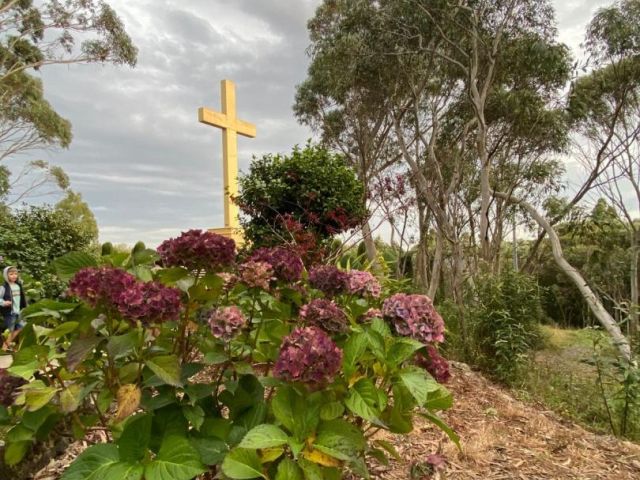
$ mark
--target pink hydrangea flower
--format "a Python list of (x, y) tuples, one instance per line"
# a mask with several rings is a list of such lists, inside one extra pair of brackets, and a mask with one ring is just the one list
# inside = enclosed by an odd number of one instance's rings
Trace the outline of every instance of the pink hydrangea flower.
[(280, 350), (279, 356), (274, 367), (274, 374), (276, 378), (286, 381), (303, 383), (314, 389), (320, 388), (332, 382), (340, 370), (342, 361), (343, 353), (325, 332), (316, 327), (296, 328), (289, 336), (284, 338)]
[(216, 338), (226, 341), (228, 341), (235, 337), (242, 329), (246, 325), (247, 321), (242, 312), (237, 306), (228, 306), (215, 309), (211, 314), (209, 318), (209, 324), (211, 329), (212, 335)]
[(233, 263), (235, 259), (235, 241), (212, 232), (197, 230), (189, 230), (178, 237), (164, 241), (157, 250), (165, 267), (181, 266), (191, 270), (215, 270)]
[(348, 282), (348, 274), (334, 266), (330, 265), (321, 265), (311, 269), (309, 273), (309, 282), (312, 287), (317, 289), (329, 296), (333, 296), (342, 293), (346, 290)]
[(69, 294), (77, 297), (94, 307), (99, 304), (105, 304), (108, 306), (117, 306), (120, 297), (122, 293), (136, 284), (136, 277), (123, 270), (110, 267), (87, 267), (78, 271), (70, 282), (68, 290)]
[(272, 267), (277, 278), (287, 282), (295, 282), (300, 280), (304, 266), (300, 257), (292, 251), (282, 247), (276, 247), (272, 248), (259, 248), (251, 255), (250, 260), (269, 263)]
[(253, 261), (251, 260), (239, 266), (240, 280), (248, 286), (268, 290), (271, 280), (274, 279), (274, 272), (271, 264), (263, 261)]
[(344, 333), (348, 328), (348, 322), (346, 314), (332, 301), (325, 299), (315, 299), (300, 308), (300, 317), (305, 324), (309, 326), (315, 326), (320, 328), (329, 333)]
[(380, 297), (381, 290), (381, 286), (379, 282), (370, 272), (355, 270), (351, 270), (348, 275), (347, 285), (349, 293), (365, 296), (367, 295), (376, 298)]
[(440, 343), (444, 341), (444, 322), (442, 318), (435, 309), (430, 298), (424, 295), (399, 293), (390, 297), (384, 301), (382, 310), (384, 317), (390, 321), (399, 335), (410, 336), (426, 344), (433, 343)]
[(125, 290), (119, 298), (117, 307), (121, 315), (125, 318), (134, 321), (138, 320), (145, 324), (156, 323), (164, 321), (169, 321), (177, 319), (181, 308), (181, 293), (178, 289), (165, 286), (158, 282), (149, 282), (147, 283), (137, 283)]
[(447, 360), (439, 354), (438, 350), (433, 345), (427, 345), (427, 356), (421, 353), (416, 356), (416, 364), (429, 372), (438, 383), (445, 383), (451, 378), (450, 366)]

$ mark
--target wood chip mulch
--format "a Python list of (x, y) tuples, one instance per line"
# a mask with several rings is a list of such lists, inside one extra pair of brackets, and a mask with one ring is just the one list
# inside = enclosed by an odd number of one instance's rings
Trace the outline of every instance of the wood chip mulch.
[[(392, 480), (419, 479), (545, 480), (549, 479), (568, 480), (640, 480), (640, 446), (611, 436), (592, 433), (548, 410), (515, 399), (507, 389), (497, 386), (464, 364), (452, 363), (452, 378), (447, 386), (454, 394), (454, 407), (440, 416), (461, 436), (462, 452), (443, 434), (425, 420), (418, 419), (415, 426), (418, 433), (405, 436), (383, 433), (379, 436), (393, 442), (402, 458), (401, 462), (392, 461), (388, 467), (376, 463), (370, 466), (375, 478)], [(445, 466), (430, 474), (427, 456), (436, 453), (445, 459)]]
[[(455, 401), (453, 408), (442, 414), (442, 418), (461, 436), (462, 452), (443, 434), (426, 420), (417, 418), (414, 433), (405, 436), (379, 432), (377, 437), (394, 443), (402, 461), (391, 460), (388, 467), (375, 462), (369, 464), (373, 479), (398, 480), (443, 480), (447, 479), (518, 480), (640, 480), (640, 445), (620, 440), (614, 437), (592, 433), (544, 408), (517, 400), (506, 389), (492, 383), (463, 364), (452, 363), (453, 376), (447, 386), (453, 393)], [(86, 443), (79, 442), (72, 445), (62, 457), (53, 461), (36, 476), (33, 480), (58, 480), (65, 467), (86, 447)], [(433, 455), (444, 462), (435, 468), (428, 463), (435, 464)]]

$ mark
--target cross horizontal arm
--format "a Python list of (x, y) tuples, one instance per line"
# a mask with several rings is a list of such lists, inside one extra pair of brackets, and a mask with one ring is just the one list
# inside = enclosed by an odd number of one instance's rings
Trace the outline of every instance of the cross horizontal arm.
[(256, 137), (256, 125), (237, 119), (229, 119), (227, 115), (222, 113), (211, 110), (204, 107), (198, 108), (198, 118), (199, 122), (220, 128), (234, 131), (241, 135), (252, 138)]

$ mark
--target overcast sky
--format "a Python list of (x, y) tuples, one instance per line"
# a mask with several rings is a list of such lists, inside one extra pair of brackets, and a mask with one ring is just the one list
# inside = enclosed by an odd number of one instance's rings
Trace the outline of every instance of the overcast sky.
[[(72, 122), (74, 139), (68, 150), (38, 155), (64, 169), (70, 176), (72, 189), (81, 192), (98, 219), (101, 241), (132, 244), (141, 239), (152, 246), (189, 228), (206, 228), (222, 226), (221, 135), (218, 129), (197, 123), (197, 109), (202, 106), (220, 110), (220, 80), (226, 78), (236, 82), (238, 118), (257, 124), (257, 138), (239, 137), (240, 169), (246, 171), (252, 156), (270, 152), (287, 152), (296, 144), (304, 144), (312, 133), (297, 124), (292, 113), (295, 86), (304, 79), (308, 64), (306, 23), (320, 2), (314, 0), (111, 0), (111, 4), (122, 18), (139, 51), (137, 68), (79, 65), (48, 67), (42, 71), (46, 95), (58, 112)], [(576, 50), (583, 36), (584, 28), (596, 9), (613, 2), (602, 0), (554, 0), (561, 40)]]

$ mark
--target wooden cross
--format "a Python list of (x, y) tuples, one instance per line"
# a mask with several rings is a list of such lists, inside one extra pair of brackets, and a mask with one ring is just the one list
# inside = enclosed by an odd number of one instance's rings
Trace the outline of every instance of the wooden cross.
[(224, 195), (224, 228), (212, 229), (213, 231), (234, 239), (238, 243), (242, 243), (242, 234), (239, 222), (239, 207), (230, 199), (238, 194), (238, 171), (237, 134), (252, 138), (256, 137), (256, 126), (236, 118), (236, 107), (235, 84), (229, 80), (221, 80), (221, 91), (222, 113), (202, 107), (198, 109), (198, 121), (222, 129), (223, 137), (223, 173)]

